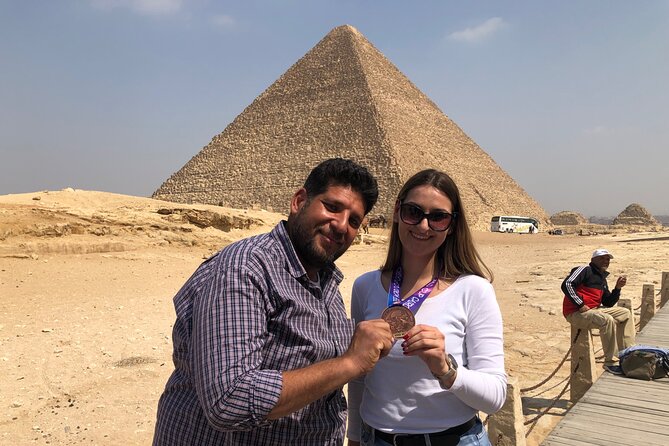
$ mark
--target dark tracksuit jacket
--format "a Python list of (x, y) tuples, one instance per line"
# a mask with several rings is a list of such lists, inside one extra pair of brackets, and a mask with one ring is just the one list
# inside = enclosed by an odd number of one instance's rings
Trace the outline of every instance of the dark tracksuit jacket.
[(563, 308), (563, 315), (566, 316), (579, 310), (584, 304), (591, 308), (596, 308), (600, 306), (611, 307), (617, 303), (620, 297), (620, 289), (615, 289), (610, 293), (606, 278), (610, 273), (598, 270), (591, 262), (589, 265), (578, 266), (572, 269), (570, 273), (563, 281), (561, 287), (564, 293)]

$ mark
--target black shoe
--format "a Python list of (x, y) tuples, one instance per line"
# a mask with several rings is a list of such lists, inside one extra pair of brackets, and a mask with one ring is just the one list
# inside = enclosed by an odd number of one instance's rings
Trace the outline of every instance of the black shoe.
[(620, 365), (604, 365), (603, 367), (605, 371), (615, 375), (624, 375), (624, 373)]

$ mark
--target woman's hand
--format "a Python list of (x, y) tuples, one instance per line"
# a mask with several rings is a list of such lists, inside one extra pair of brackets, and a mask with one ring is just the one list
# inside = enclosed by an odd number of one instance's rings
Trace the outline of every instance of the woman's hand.
[(415, 326), (405, 334), (402, 346), (404, 355), (409, 356), (417, 356), (424, 361), (432, 373), (438, 375), (444, 375), (449, 369), (445, 347), (445, 339), (443, 333), (435, 327), (427, 325), (420, 324)]

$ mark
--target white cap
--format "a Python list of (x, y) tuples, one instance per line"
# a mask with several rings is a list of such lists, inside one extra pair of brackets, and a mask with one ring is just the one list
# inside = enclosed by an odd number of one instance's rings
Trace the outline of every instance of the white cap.
[(613, 259), (613, 255), (609, 253), (609, 251), (605, 249), (599, 248), (601, 249), (596, 249), (593, 253), (591, 258), (599, 257), (600, 256), (607, 256), (610, 258), (608, 259)]

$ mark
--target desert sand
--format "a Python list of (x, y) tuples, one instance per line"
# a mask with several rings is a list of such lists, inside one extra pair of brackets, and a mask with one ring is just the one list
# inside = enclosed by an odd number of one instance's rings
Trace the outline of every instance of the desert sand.
[[(259, 210), (239, 210), (210, 206), (183, 205), (115, 194), (67, 189), (0, 196), (0, 374), (3, 378), (0, 396), (0, 445), (46, 444), (147, 445), (151, 443), (157, 402), (171, 369), (171, 331), (175, 316), (171, 298), (203, 260), (231, 241), (270, 230), (284, 216)], [(633, 307), (639, 307), (643, 283), (659, 285), (662, 271), (668, 270), (669, 247), (668, 232), (621, 232), (588, 236), (551, 236), (544, 232), (532, 235), (475, 233), (476, 243), (485, 261), (495, 272), (494, 285), (504, 320), (506, 371), (519, 380), (521, 388), (532, 386), (550, 375), (569, 348), (569, 327), (561, 313), (560, 281), (573, 266), (588, 262), (593, 249), (604, 246), (615, 255), (610, 268), (612, 275), (626, 274), (629, 282), (622, 295), (633, 299)], [(346, 275), (341, 291), (347, 304), (353, 280), (361, 273), (378, 267), (385, 255), (386, 232), (375, 228), (362, 242), (353, 246), (337, 263)], [(549, 405), (565, 384), (558, 384), (569, 372), (563, 367), (551, 382), (522, 398), (527, 420)], [(568, 408), (567, 393), (528, 435), (528, 445), (538, 445)]]

